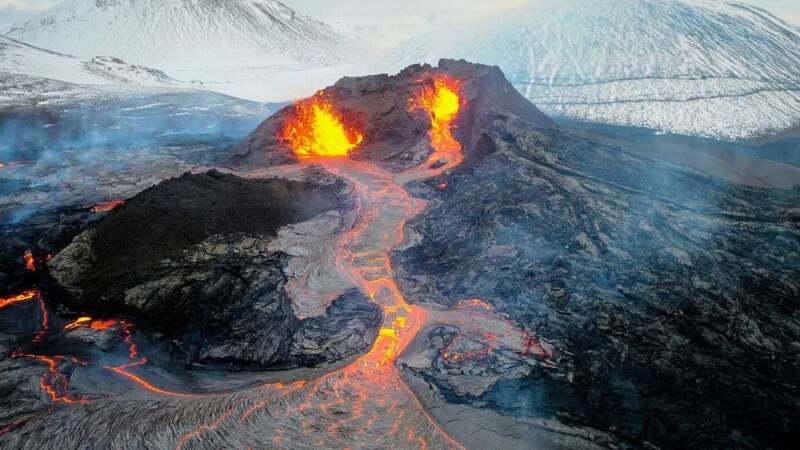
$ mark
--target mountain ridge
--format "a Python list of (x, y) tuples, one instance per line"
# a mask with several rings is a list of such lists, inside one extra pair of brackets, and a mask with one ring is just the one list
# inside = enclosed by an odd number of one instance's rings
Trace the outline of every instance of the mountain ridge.
[(82, 56), (111, 55), (139, 64), (150, 64), (175, 58), (184, 61), (199, 59), (218, 62), (235, 61), (229, 57), (281, 56), (290, 61), (332, 62), (342, 59), (341, 50), (348, 45), (347, 40), (325, 24), (305, 15), (300, 14), (280, 2), (269, 0), (248, 1), (234, 0), (223, 2), (216, 0), (100, 0), (93, 2), (66, 0), (34, 19), (11, 27), (7, 33), (10, 37), (58, 51)]
[(795, 62), (800, 59), (800, 32), (762, 9), (736, 2), (625, 0), (568, 0), (563, 2), (539, 1), (505, 16), (450, 33), (443, 31), (415, 38), (391, 51), (389, 57), (398, 67), (412, 61), (431, 62), (444, 55), (500, 66), (525, 96), (550, 114), (581, 120), (651, 128), (677, 133), (731, 139), (741, 139), (788, 129), (800, 123), (800, 68)]

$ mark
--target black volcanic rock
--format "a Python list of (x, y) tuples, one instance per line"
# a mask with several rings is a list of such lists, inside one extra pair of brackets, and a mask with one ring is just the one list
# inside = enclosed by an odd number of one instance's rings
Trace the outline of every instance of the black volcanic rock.
[[(426, 65), (413, 65), (394, 75), (379, 75), (360, 77), (346, 77), (324, 90), (346, 122), (363, 131), (364, 141), (353, 153), (353, 159), (370, 161), (394, 170), (404, 169), (418, 165), (431, 152), (427, 133), (429, 126), (427, 117), (421, 112), (409, 112), (409, 100), (420, 90), (420, 84), (437, 74), (444, 74), (462, 82), (463, 99), (468, 106), (455, 123), (454, 136), (468, 148), (473, 148), (480, 138), (480, 133), (495, 115), (515, 115), (541, 127), (555, 127), (554, 123), (517, 92), (497, 67), (468, 63), (464, 61), (442, 60), (437, 68)], [(292, 163), (297, 161), (293, 153), (278, 136), (293, 107), (288, 106), (269, 118), (239, 145), (226, 154), (226, 162), (250, 166)]]
[(307, 182), (247, 179), (212, 171), (168, 180), (131, 199), (94, 228), (80, 235), (50, 262), (51, 289), (69, 310), (96, 317), (130, 317), (137, 326), (152, 328), (172, 336), (188, 362), (243, 367), (312, 365), (338, 360), (365, 350), (371, 343), (381, 316), (380, 310), (359, 293), (351, 292), (333, 302), (324, 318), (299, 320), (292, 311), (290, 299), (284, 288), (286, 280), (283, 270), (290, 256), (270, 249), (269, 244), (279, 227), (311, 218), (322, 212), (349, 208), (349, 188), (341, 181), (322, 173), (313, 173)]
[(393, 254), (398, 283), (411, 301), (452, 304), (458, 299), (480, 297), (556, 347), (558, 369), (535, 369), (527, 376), (512, 376), (479, 395), (466, 394), (452, 374), (475, 372), (469, 360), (459, 366), (438, 359), (416, 372), (454, 402), (488, 406), (506, 414), (550, 418), (607, 431), (637, 447), (677, 448), (789, 448), (797, 441), (800, 428), (800, 236), (800, 191), (759, 189), (736, 186), (668, 163), (644, 158), (560, 131), (536, 128), (522, 118), (498, 116), (481, 131), (481, 153), (445, 177), (447, 189), (439, 189), (440, 179), (418, 184), (411, 190), (430, 201), (428, 210), (407, 225), (419, 244)]

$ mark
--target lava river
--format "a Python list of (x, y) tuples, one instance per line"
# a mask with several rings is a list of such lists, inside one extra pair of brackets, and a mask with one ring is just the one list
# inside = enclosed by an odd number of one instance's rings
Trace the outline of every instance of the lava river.
[[(333, 269), (346, 278), (383, 308), (384, 320), (371, 350), (351, 363), (311, 381), (301, 378), (286, 383), (269, 383), (232, 393), (189, 395), (161, 390), (130, 371), (139, 367), (122, 366), (110, 369), (144, 390), (135, 398), (102, 399), (88, 405), (68, 406), (55, 412), (50, 420), (70, 424), (70, 428), (104, 437), (107, 448), (129, 447), (139, 432), (145, 433), (136, 446), (188, 448), (402, 448), (438, 449), (465, 448), (460, 442), (446, 432), (423, 407), (415, 393), (405, 384), (395, 363), (403, 351), (423, 331), (439, 325), (453, 325), (462, 335), (485, 342), (485, 353), (499, 348), (549, 361), (552, 356), (548, 346), (493, 312), (489, 305), (477, 299), (463, 300), (451, 309), (433, 305), (408, 303), (395, 281), (389, 254), (405, 240), (405, 223), (426, 208), (425, 202), (412, 196), (403, 188), (406, 183), (436, 177), (463, 162), (462, 147), (451, 133), (452, 123), (465, 106), (458, 81), (441, 76), (422, 82), (417, 96), (409, 100), (409, 108), (430, 121), (431, 157), (420, 166), (398, 173), (390, 173), (373, 164), (348, 158), (365, 137), (342, 123), (330, 101), (317, 95), (296, 105), (297, 112), (285, 126), (281, 138), (295, 149), (301, 161), (295, 168), (313, 164), (347, 180), (355, 188), (356, 202), (356, 223), (341, 235), (336, 246)], [(103, 408), (114, 408), (118, 414), (113, 422), (100, 420)], [(480, 355), (446, 352), (441, 357), (456, 360)], [(132, 405), (150, 402), (149, 414), (134, 413)], [(70, 414), (67, 408), (83, 408), (83, 414)], [(291, 295), (301, 295), (304, 289), (296, 289)]]

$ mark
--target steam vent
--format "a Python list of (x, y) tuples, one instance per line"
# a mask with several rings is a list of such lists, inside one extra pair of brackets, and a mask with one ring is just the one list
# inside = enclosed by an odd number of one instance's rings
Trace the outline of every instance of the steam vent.
[(800, 214), (797, 189), (774, 189), (747, 179), (727, 178), (623, 149), (591, 132), (579, 133), (555, 123), (516, 91), (499, 68), (446, 59), (435, 66), (413, 65), (396, 74), (348, 78), (276, 112), (244, 138), (178, 177), (167, 176), (132, 197), (37, 216), (37, 235), (20, 234), (3, 246), (5, 264), (0, 282), (0, 449), (220, 449), (570, 449), (787, 448), (800, 437), (800, 321), (796, 313), (800, 296)]

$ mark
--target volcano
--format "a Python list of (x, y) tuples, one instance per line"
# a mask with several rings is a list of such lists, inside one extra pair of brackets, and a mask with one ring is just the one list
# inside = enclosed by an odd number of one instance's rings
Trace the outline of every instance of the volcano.
[[(131, 448), (553, 448), (789, 448), (796, 436), (800, 398), (797, 362), (800, 235), (797, 188), (754, 187), (623, 149), (559, 126), (517, 92), (498, 67), (442, 59), (437, 66), (413, 65), (396, 74), (348, 78), (276, 112), (212, 166), (163, 181), (107, 211), (88, 212), (75, 238), (48, 261), (33, 250), (35, 271), (26, 274), (42, 289), (2, 299), (2, 372), (7, 396), (1, 401), (0, 445), (16, 448), (96, 447)], [(53, 442), (52, 435), (67, 425), (71, 431)], [(60, 223), (52, 223), (49, 236), (64, 232)]]

